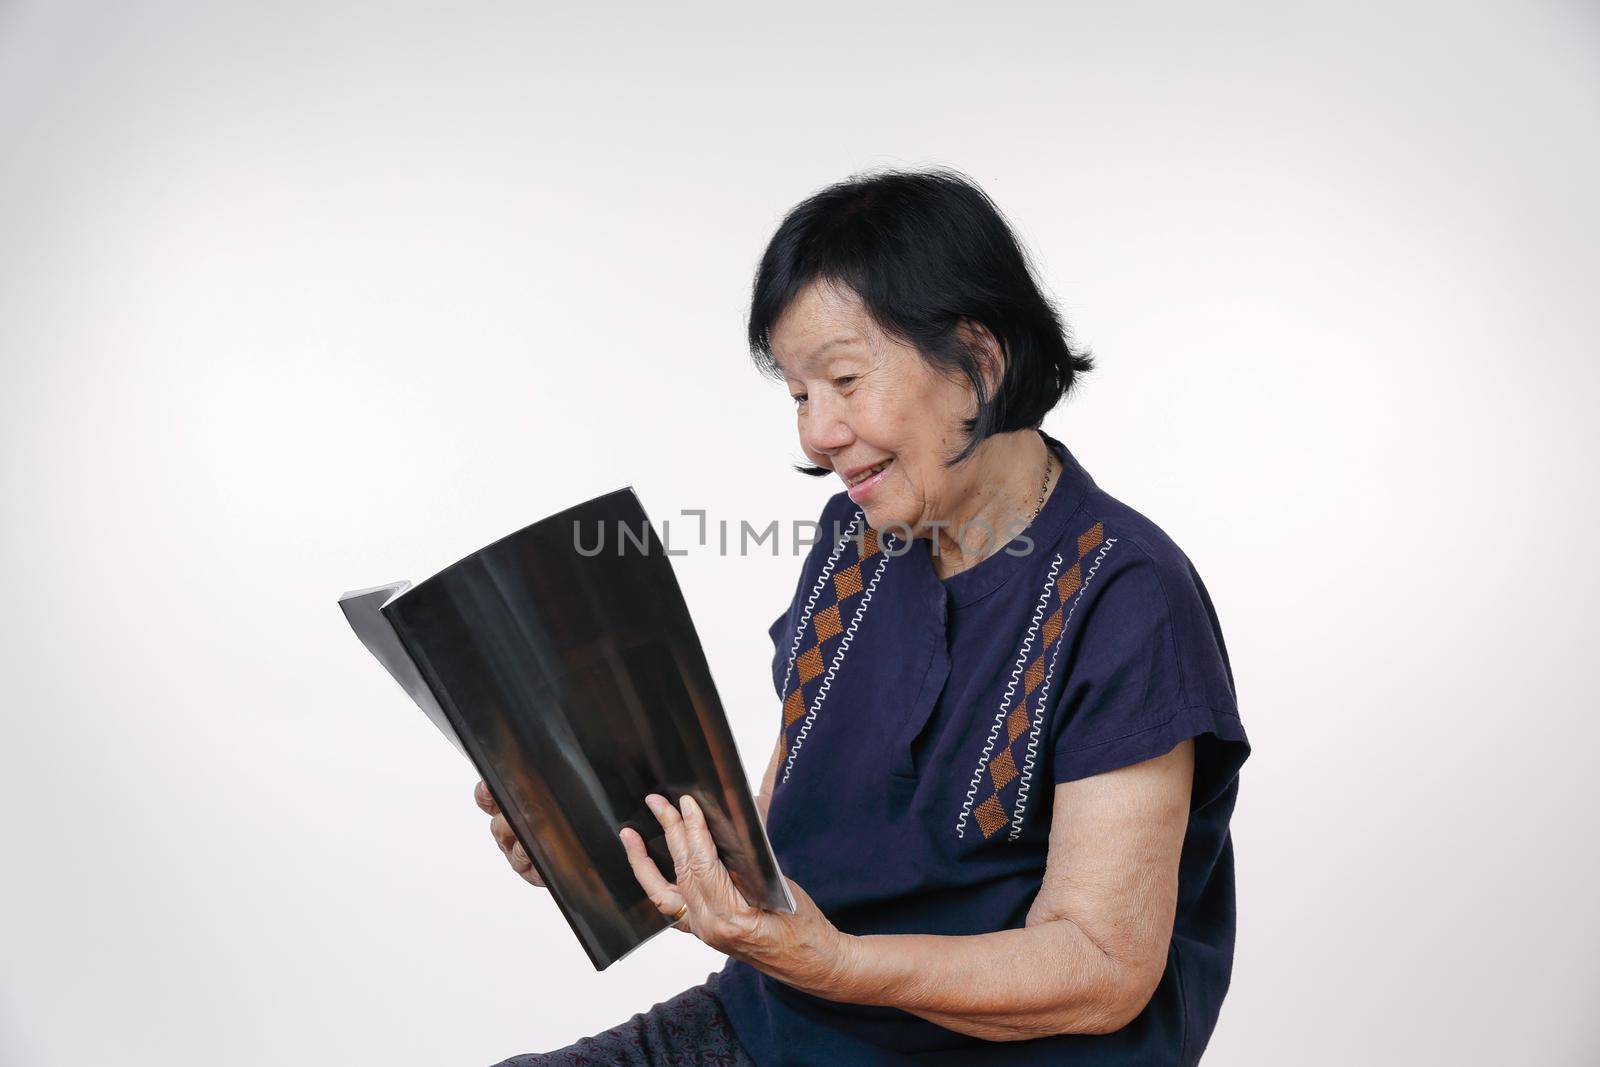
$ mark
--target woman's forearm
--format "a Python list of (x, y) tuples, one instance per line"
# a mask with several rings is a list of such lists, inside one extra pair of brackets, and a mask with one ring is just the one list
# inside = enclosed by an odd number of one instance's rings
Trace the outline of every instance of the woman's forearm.
[[(1104, 951), (1071, 919), (1030, 917), (1025, 927), (976, 935), (947, 936), (914, 934), (854, 936), (831, 930), (838, 940), (830, 967), (805, 967), (806, 975), (774, 973), (775, 977), (816, 996), (842, 1002), (897, 1007), (955, 1031), (991, 1040), (1017, 1040), (1057, 1033), (1102, 1033), (1121, 1028), (1142, 1009), (1149, 992), (1140, 997), (1137, 978)], [(755, 799), (764, 823), (784, 749), (780, 734)]]
[(1069, 919), (1053, 919), (1020, 928), (975, 935), (949, 936), (919, 934), (842, 936), (837, 969), (805, 991), (830, 1000), (900, 1008), (949, 1029), (989, 1040), (1018, 1040), (1060, 1033), (1107, 1033), (1125, 1026), (1143, 1007), (1150, 993), (1140, 994), (1137, 981)]

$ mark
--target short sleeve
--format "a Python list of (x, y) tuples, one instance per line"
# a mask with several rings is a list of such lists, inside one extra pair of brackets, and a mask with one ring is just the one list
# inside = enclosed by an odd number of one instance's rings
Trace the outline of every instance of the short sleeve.
[(1196, 767), (1192, 809), (1198, 810), (1225, 793), (1251, 750), (1237, 710), (1231, 672), (1218, 620), (1199, 576), (1181, 552), (1153, 556), (1129, 538), (1113, 538), (1094, 573), (1087, 577), (1075, 602), (1069, 602), (1062, 643), (1067, 662), (1059, 673), (1063, 688), (1053, 724), (1051, 739), (1055, 783), (1077, 780), (1164, 755), (1186, 739), (1196, 738)]

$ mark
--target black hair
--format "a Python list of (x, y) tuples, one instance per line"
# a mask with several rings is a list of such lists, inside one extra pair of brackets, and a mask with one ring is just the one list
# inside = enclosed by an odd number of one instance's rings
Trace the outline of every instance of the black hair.
[[(950, 467), (966, 459), (990, 435), (1038, 426), (1093, 363), (1091, 354), (1072, 345), (1069, 329), (1037, 284), (1026, 255), (998, 208), (970, 178), (946, 167), (915, 171), (887, 170), (860, 173), (819, 191), (789, 211), (768, 244), (754, 278), (747, 337), (753, 360), (765, 375), (782, 378), (769, 342), (772, 327), (801, 290), (815, 280), (853, 290), (881, 330), (913, 346), (936, 370), (961, 373), (974, 388), (978, 411), (963, 423), (968, 438), (964, 448), (946, 463)], [(1006, 360), (1000, 388), (991, 395), (982, 374), (982, 350), (960, 326), (964, 319), (980, 324), (994, 336)], [(832, 472), (808, 465), (796, 469), (821, 476)]]

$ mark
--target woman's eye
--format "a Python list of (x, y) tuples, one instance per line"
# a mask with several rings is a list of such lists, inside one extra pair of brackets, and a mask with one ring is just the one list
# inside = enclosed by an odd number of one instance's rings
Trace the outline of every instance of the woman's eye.
[(791, 399), (793, 400), (797, 407), (803, 405), (807, 398), (805, 394), (792, 394)]
[(835, 379), (835, 385), (841, 388), (847, 387), (856, 380), (856, 376), (850, 375), (840, 377)]

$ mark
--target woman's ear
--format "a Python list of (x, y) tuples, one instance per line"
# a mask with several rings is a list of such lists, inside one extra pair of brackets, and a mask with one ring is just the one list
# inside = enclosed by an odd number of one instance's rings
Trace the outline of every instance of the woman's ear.
[(1005, 366), (1005, 357), (1000, 343), (985, 326), (969, 318), (962, 318), (958, 328), (971, 353), (978, 359), (980, 372), (984, 380), (987, 396), (992, 399), (999, 391), (1004, 380)]

